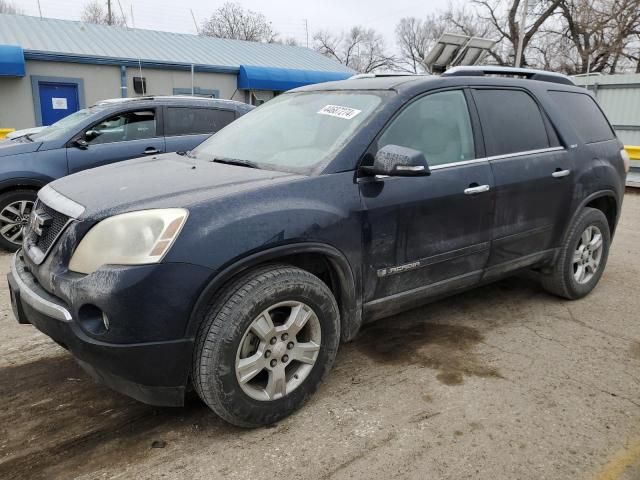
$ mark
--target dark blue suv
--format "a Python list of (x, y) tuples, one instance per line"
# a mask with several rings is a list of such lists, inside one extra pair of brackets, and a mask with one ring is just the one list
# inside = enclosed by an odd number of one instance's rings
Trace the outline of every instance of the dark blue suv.
[(234, 101), (177, 96), (173, 97), (147, 97), (106, 100), (70, 115), (38, 133), (0, 142), (0, 246), (10, 250), (18, 249), (22, 242), (23, 228), (27, 221), (38, 189), (53, 180), (79, 171), (145, 155), (153, 155), (164, 152), (185, 152), (191, 150), (209, 136), (253, 108), (249, 105)]
[(120, 163), (57, 180), (40, 191), (21, 252), (13, 258), (9, 280), (13, 308), (19, 322), (31, 324), (70, 350), (86, 371), (101, 382), (142, 401), (158, 405), (182, 405), (186, 390), (192, 385), (206, 404), (224, 419), (242, 427), (270, 424), (293, 412), (317, 389), (333, 364), (340, 341), (352, 340), (364, 323), (525, 270), (535, 270), (546, 290), (569, 300), (584, 297), (595, 287), (603, 273), (622, 203), (629, 158), (591, 94), (562, 76), (529, 70), (476, 68), (450, 71), (446, 75), (355, 79), (306, 87), (278, 96), (227, 127), (184, 156), (172, 154)]

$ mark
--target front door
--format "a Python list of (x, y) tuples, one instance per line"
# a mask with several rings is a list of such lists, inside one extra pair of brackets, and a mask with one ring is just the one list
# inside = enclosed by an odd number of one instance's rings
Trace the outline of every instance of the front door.
[(161, 153), (165, 151), (164, 137), (159, 132), (155, 109), (144, 109), (118, 113), (103, 119), (79, 134), (78, 138), (83, 140), (87, 144), (82, 148), (72, 141), (67, 148), (67, 160), (70, 174), (83, 170), (124, 160)]
[(378, 139), (374, 151), (390, 143), (423, 151), (432, 173), (424, 177), (389, 177), (375, 180), (359, 179), (365, 222), (364, 242), (365, 310), (370, 316), (383, 316), (410, 305), (414, 301), (478, 283), (489, 256), (491, 238), (493, 181), (490, 165), (482, 154), (482, 147), (477, 148), (466, 96), (462, 89), (429, 94), (414, 101), (400, 112)]
[(501, 275), (507, 271), (526, 266), (537, 261), (557, 245), (569, 217), (572, 192), (572, 163), (570, 154), (561, 146), (554, 129), (532, 96), (524, 90), (486, 88), (473, 91), (485, 138), (485, 145), (496, 183), (496, 201), (492, 250), (487, 273), (488, 277)]
[(77, 84), (46, 82), (38, 82), (42, 125), (48, 126), (69, 115), (79, 110), (79, 105), (78, 88)]

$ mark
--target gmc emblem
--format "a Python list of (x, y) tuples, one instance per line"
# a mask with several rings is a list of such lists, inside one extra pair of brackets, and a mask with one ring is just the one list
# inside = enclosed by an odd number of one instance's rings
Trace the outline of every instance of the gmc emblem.
[(31, 230), (38, 236), (42, 236), (44, 227), (45, 228), (50, 226), (52, 222), (52, 217), (45, 213), (39, 213), (34, 210), (31, 215), (30, 224)]

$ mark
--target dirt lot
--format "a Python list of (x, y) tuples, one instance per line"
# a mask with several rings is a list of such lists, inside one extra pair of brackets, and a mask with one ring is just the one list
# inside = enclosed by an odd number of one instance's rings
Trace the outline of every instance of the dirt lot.
[[(640, 479), (640, 195), (627, 195), (622, 219), (604, 278), (594, 293), (579, 302), (567, 302), (549, 296), (527, 279), (511, 279), (370, 325), (352, 344), (343, 345), (330, 379), (298, 414), (270, 428), (243, 431), (223, 423), (194, 397), (184, 409), (164, 409), (145, 406), (93, 383), (80, 369), (69, 354), (30, 326), (21, 326), (14, 322), (4, 282), (0, 292), (0, 478), (268, 478), (565, 479)], [(7, 271), (9, 255), (0, 256), (0, 271)]]

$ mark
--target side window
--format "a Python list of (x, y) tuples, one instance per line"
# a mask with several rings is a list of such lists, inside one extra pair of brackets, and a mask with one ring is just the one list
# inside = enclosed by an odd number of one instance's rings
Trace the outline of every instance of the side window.
[(87, 143), (93, 145), (134, 140), (152, 138), (156, 136), (156, 125), (155, 112), (151, 110), (137, 111), (125, 112), (108, 118), (101, 121), (85, 132), (84, 136)]
[(235, 112), (227, 110), (222, 110), (202, 108), (172, 107), (168, 107), (165, 119), (165, 136), (189, 135), (198, 134), (209, 134), (214, 133), (230, 123), (235, 119)]
[(550, 146), (549, 140), (542, 115), (538, 106), (531, 96), (522, 91), (514, 90), (487, 90), (482, 89), (473, 91), (481, 120), (487, 153), (488, 156), (502, 155), (546, 148)]
[(593, 143), (614, 139), (615, 135), (604, 115), (592, 97), (588, 95), (580, 93), (561, 91), (549, 91), (550, 96), (565, 113), (580, 136), (585, 143)]
[(398, 115), (380, 137), (377, 145), (378, 149), (390, 144), (412, 148), (423, 152), (429, 165), (432, 166), (468, 160), (475, 158), (473, 135), (469, 113), (465, 97), (462, 91), (457, 90), (437, 93), (428, 95), (413, 102)]

